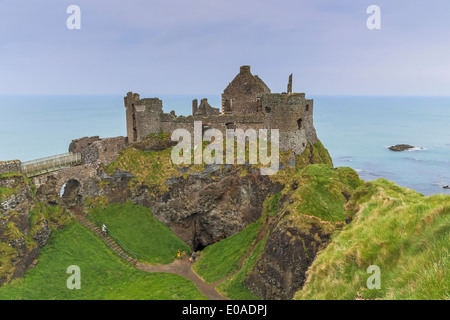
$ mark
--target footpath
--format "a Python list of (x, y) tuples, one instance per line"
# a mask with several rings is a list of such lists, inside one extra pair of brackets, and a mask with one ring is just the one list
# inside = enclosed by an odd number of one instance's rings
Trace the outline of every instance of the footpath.
[(127, 254), (119, 245), (97, 226), (92, 222), (87, 219), (83, 211), (74, 209), (72, 213), (79, 222), (98, 236), (108, 245), (108, 247), (128, 262), (134, 265), (139, 269), (148, 272), (160, 272), (176, 274), (185, 278), (193, 282), (201, 293), (211, 300), (228, 300), (215, 290), (217, 283), (208, 284), (193, 271), (187, 258), (178, 259), (169, 264), (161, 265), (152, 265), (139, 262), (134, 258)]

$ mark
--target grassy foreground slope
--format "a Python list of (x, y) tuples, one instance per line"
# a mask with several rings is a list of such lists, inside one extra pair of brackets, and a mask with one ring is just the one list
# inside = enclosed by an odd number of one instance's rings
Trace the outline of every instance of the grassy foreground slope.
[[(347, 215), (354, 220), (333, 237), (332, 241), (317, 257), (308, 271), (305, 286), (296, 293), (295, 299), (450, 299), (450, 254), (450, 197), (442, 195), (426, 197), (413, 191), (398, 186), (384, 179), (380, 179), (367, 183), (356, 190), (346, 207)], [(366, 272), (370, 265), (377, 265), (380, 269), (381, 289), (368, 289), (366, 282), (372, 274)]]
[[(103, 241), (77, 222), (73, 222), (65, 228), (57, 230), (52, 234), (49, 243), (42, 251), (39, 257), (39, 262), (36, 267), (28, 271), (23, 279), (16, 279), (11, 284), (0, 287), (0, 299), (24, 299), (28, 300), (69, 299), (153, 299), (161, 300), (184, 299), (205, 299), (192, 282), (177, 275), (161, 273), (148, 273), (137, 269), (132, 265), (123, 260), (109, 249)], [(71, 274), (66, 274), (67, 268), (72, 265), (80, 266), (81, 276), (81, 289), (69, 290), (66, 285), (67, 280)]]
[(189, 246), (180, 239), (166, 226), (154, 218), (150, 209), (128, 202), (124, 204), (110, 204), (105, 207), (98, 206), (89, 211), (95, 218), (103, 223), (130, 249), (138, 253), (141, 261), (157, 264), (166, 264), (172, 262), (176, 256), (177, 250), (183, 251), (190, 250)]

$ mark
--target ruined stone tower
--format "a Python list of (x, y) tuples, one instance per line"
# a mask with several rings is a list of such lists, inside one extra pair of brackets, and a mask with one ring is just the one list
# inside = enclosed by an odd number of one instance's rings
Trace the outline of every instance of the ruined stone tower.
[(252, 75), (250, 71), (250, 66), (241, 66), (239, 74), (232, 80), (222, 94), (222, 111), (224, 111), (225, 106), (229, 106), (229, 110), (233, 113), (242, 115), (247, 114), (254, 114), (261, 111), (260, 108), (260, 103), (259, 99), (263, 94), (270, 93), (269, 87), (256, 75)]
[(127, 123), (127, 134), (129, 142), (139, 141), (151, 133), (165, 132), (172, 133), (175, 129), (182, 128), (193, 131), (195, 121), (202, 121), (204, 127), (218, 129), (225, 135), (226, 129), (278, 129), (280, 138), (280, 151), (287, 151), (291, 150), (296, 154), (302, 154), (308, 142), (314, 144), (318, 141), (313, 123), (313, 99), (305, 99), (305, 93), (292, 93), (292, 74), (289, 76), (288, 93), (272, 93), (268, 86), (257, 76), (251, 74), (250, 66), (242, 66), (239, 73), (227, 87), (222, 94), (222, 111), (209, 105), (207, 99), (202, 99), (199, 106), (197, 98), (192, 103), (192, 115), (187, 117), (183, 116), (176, 117), (174, 113), (164, 113), (161, 100), (157, 98), (145, 99), (140, 99), (139, 94), (129, 92), (124, 99), (125, 103)]
[(155, 98), (140, 99), (139, 94), (129, 92), (124, 99), (126, 110), (127, 132), (127, 137), (130, 142), (139, 141), (146, 137), (149, 133), (157, 133), (161, 131), (160, 120), (161, 115), (163, 112), (161, 99)]

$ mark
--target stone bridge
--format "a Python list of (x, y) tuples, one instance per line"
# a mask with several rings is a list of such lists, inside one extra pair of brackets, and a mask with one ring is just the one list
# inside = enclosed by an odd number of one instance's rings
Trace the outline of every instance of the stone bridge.
[(0, 175), (6, 173), (17, 172), (21, 173), (30, 178), (37, 188), (44, 185), (49, 181), (48, 179), (52, 180), (52, 188), (55, 188), (57, 193), (61, 191), (63, 186), (71, 180), (78, 182), (84, 194), (89, 195), (92, 188), (91, 183), (91, 178), (97, 176), (100, 165), (107, 166), (118, 157), (120, 151), (127, 146), (127, 139), (121, 136), (117, 137), (101, 139), (98, 136), (94, 137), (86, 137), (74, 140), (70, 144), (68, 153), (48, 157), (25, 162), (21, 162), (20, 160), (0, 161)]

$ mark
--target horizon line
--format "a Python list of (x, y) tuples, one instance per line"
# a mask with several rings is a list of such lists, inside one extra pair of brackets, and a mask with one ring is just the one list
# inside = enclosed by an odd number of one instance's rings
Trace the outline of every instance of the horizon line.
[[(329, 94), (325, 93), (317, 94), (307, 94), (304, 92), (294, 92), (297, 93), (304, 93), (309, 97), (313, 96), (330, 97), (450, 97), (450, 93), (448, 94), (424, 94), (420, 95), (416, 94)], [(0, 93), (0, 97), (12, 97), (17, 96), (21, 97), (26, 96), (37, 96), (41, 97), (50, 96), (126, 96), (126, 93), (118, 94), (120, 93), (103, 93), (99, 94), (81, 93), (66, 93), (50, 94), (44, 93), (40, 94), (36, 93), (22, 93), (18, 94)], [(139, 96), (146, 96), (144, 95), (153, 96), (198, 96), (205, 95), (209, 96), (218, 95), (222, 95), (222, 93), (190, 93), (182, 94), (156, 93), (148, 94), (144, 93)], [(274, 94), (278, 94), (275, 91)]]

